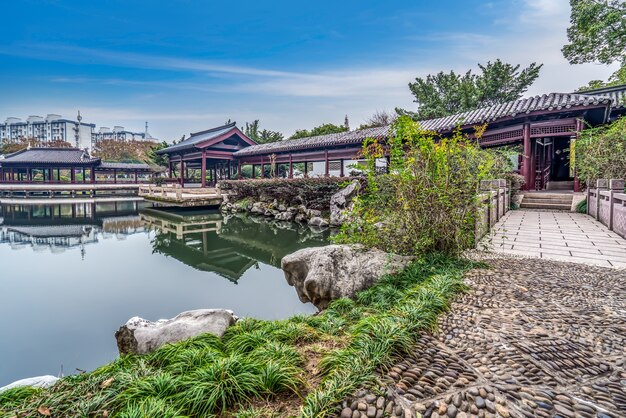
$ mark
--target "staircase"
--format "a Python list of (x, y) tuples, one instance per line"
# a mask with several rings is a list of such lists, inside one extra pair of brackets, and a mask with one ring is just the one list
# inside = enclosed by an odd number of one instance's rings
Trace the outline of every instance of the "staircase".
[(553, 210), (570, 211), (573, 198), (573, 193), (560, 193), (538, 192), (525, 192), (520, 207), (522, 209), (536, 209)]
[(569, 191), (573, 191), (574, 189), (574, 182), (572, 181), (551, 181), (547, 183), (546, 188), (548, 190)]

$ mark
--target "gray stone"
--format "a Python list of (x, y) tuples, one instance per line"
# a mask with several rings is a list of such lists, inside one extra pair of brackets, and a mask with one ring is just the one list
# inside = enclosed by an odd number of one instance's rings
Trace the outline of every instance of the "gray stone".
[(229, 326), (236, 324), (237, 318), (231, 310), (217, 309), (200, 309), (182, 313), (171, 319), (153, 322), (137, 317), (132, 318), (115, 333), (118, 347), (120, 354), (146, 354), (155, 350), (164, 344), (178, 342), (201, 334), (208, 333), (221, 337)]
[(293, 212), (285, 211), (275, 215), (275, 219), (277, 220), (286, 221), (292, 221), (294, 217), (294, 213)]
[(295, 222), (302, 223), (306, 222), (307, 219), (305, 214), (301, 213), (300, 213), (296, 215), (294, 219)]
[(319, 227), (325, 227), (329, 226), (329, 222), (324, 219), (318, 216), (311, 218), (308, 223), (310, 224), (308, 225)]
[(343, 409), (340, 415), (340, 418), (351, 418), (352, 416), (352, 410), (349, 408), (347, 407)]
[(357, 196), (360, 189), (360, 184), (358, 180), (354, 180), (350, 184), (333, 195), (330, 200), (330, 224), (333, 226), (339, 226), (348, 220), (348, 214), (352, 206), (353, 199)]
[(0, 387), (0, 392), (19, 387), (24, 387), (28, 386), (38, 388), (45, 388), (53, 386), (59, 379), (59, 378), (49, 375), (40, 376), (23, 379), (16, 381), (6, 386)]
[(301, 302), (311, 302), (319, 308), (324, 310), (332, 300), (344, 297), (353, 297), (358, 292), (370, 287), (385, 273), (393, 273), (401, 271), (413, 258), (389, 254), (379, 250), (367, 250), (360, 246), (338, 245), (328, 245), (330, 246), (303, 249), (284, 257), (281, 265), (288, 283), (295, 287)]

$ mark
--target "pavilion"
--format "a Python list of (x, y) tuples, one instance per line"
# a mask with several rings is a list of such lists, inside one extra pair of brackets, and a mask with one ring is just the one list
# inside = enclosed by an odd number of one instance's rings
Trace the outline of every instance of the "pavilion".
[[(486, 125), (486, 130), (477, 142), (483, 147), (518, 147), (517, 171), (524, 176), (526, 190), (543, 190), (551, 182), (568, 184), (578, 191), (579, 186), (571, 156), (575, 153), (575, 140), (583, 129), (604, 124), (626, 113), (626, 85), (578, 93), (552, 93), (508, 102), (440, 118), (420, 121), (421, 127), (442, 136), (448, 136), (458, 129), (473, 138), (476, 125)], [(242, 178), (242, 167), (249, 166), (252, 178), (269, 176), (294, 177), (294, 164), (303, 167), (304, 176), (344, 176), (350, 174), (353, 165), (359, 162), (363, 142), (368, 138), (385, 140), (390, 133), (390, 126), (385, 126), (319, 136), (286, 140), (257, 145), (232, 123), (194, 134), (190, 138), (159, 152), (170, 156), (170, 177), (174, 177), (172, 164), (179, 165), (178, 181), (184, 185), (194, 181), (203, 185), (212, 184), (221, 179)], [(200, 178), (190, 178), (189, 170), (200, 168)], [(378, 164), (383, 170), (387, 163), (383, 158)]]
[(34, 184), (38, 183), (55, 184), (85, 184), (108, 183), (112, 184), (123, 183), (143, 183), (149, 180), (155, 172), (149, 164), (112, 163), (104, 162), (99, 158), (91, 157), (86, 151), (75, 148), (27, 148), (20, 151), (7, 155), (0, 160), (0, 183), (25, 183)]

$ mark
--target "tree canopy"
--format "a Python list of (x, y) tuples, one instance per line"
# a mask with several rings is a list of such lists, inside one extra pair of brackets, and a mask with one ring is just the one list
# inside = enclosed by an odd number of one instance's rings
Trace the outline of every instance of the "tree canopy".
[(615, 62), (621, 62), (621, 67), (606, 82), (602, 80), (591, 80), (588, 85), (582, 87), (577, 91), (583, 91), (622, 84), (626, 84), (626, 2), (622, 0), (570, 0), (571, 10), (570, 27), (566, 30), (569, 42), (562, 49), (563, 54), (571, 64), (594, 62), (605, 64), (611, 64)]
[(358, 129), (363, 129), (377, 127), (386, 126), (391, 124), (396, 120), (397, 115), (390, 112), (384, 111), (376, 111), (373, 115), (366, 119), (365, 123), (360, 125)]
[(413, 83), (409, 83), (409, 87), (415, 98), (414, 102), (419, 106), (417, 112), (396, 109), (399, 114), (407, 114), (419, 120), (441, 117), (482, 107), (518, 99), (538, 77), (543, 64), (532, 63), (527, 67), (520, 70), (521, 66), (505, 63), (498, 59), (493, 62), (489, 61), (486, 65), (478, 64), (481, 74), (475, 74), (470, 70), (463, 74), (458, 74), (453, 71), (446, 73), (442, 71), (434, 75), (428, 75), (425, 79), (418, 77)]
[(260, 144), (280, 141), (284, 139), (282, 132), (268, 130), (266, 129), (260, 130), (259, 125), (259, 120), (257, 119), (250, 123), (246, 122), (245, 126), (242, 130), (244, 131), (245, 135), (252, 139), (256, 142)]
[(564, 56), (573, 64), (592, 62), (597, 62), (605, 64), (610, 64), (617, 61), (624, 61), (626, 53), (626, 2), (622, 0), (570, 0), (571, 9), (570, 26), (567, 30), (568, 42), (562, 49)]
[(344, 132), (348, 131), (350, 129), (345, 125), (335, 125), (331, 123), (326, 123), (309, 130), (306, 129), (298, 130), (289, 138), (292, 139), (301, 138), (305, 137), (321, 135)]

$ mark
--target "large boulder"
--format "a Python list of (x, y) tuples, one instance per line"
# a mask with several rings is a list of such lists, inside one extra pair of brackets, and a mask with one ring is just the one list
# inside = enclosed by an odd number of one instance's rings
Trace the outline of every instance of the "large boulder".
[(0, 392), (19, 387), (24, 387), (28, 386), (38, 388), (45, 388), (50, 387), (56, 383), (60, 379), (56, 377), (49, 375), (43, 375), (45, 376), (40, 376), (28, 378), (16, 381), (6, 386), (0, 387)]
[(354, 297), (359, 291), (370, 288), (383, 274), (399, 272), (411, 261), (411, 257), (389, 254), (379, 250), (366, 250), (361, 246), (337, 245), (303, 249), (286, 256), (282, 260), (281, 265), (288, 283), (296, 288), (299, 297), (302, 302), (311, 302), (320, 309), (325, 309), (332, 300), (344, 297)]
[(171, 319), (164, 319), (154, 322), (138, 317), (133, 317), (115, 333), (118, 347), (120, 354), (146, 354), (155, 350), (164, 344), (177, 342), (205, 333), (210, 333), (221, 337), (229, 326), (236, 324), (237, 318), (232, 311), (223, 309), (200, 309), (182, 313)]
[(352, 202), (357, 195), (360, 189), (360, 184), (358, 180), (354, 180), (350, 184), (333, 195), (330, 200), (330, 226), (339, 226), (346, 222), (348, 217), (347, 215), (353, 205)]

